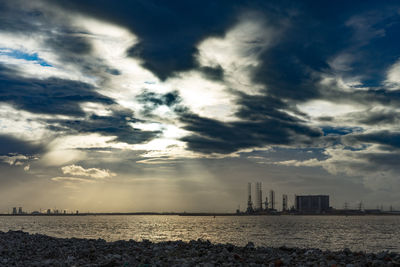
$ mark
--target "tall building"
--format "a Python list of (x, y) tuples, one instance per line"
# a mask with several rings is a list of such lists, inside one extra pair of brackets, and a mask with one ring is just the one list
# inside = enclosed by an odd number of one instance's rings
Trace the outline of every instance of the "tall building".
[(22, 207), (18, 207), (18, 214), (23, 214), (23, 212)]
[(261, 182), (257, 182), (256, 184), (255, 193), (255, 210), (261, 211), (262, 209), (262, 184)]
[(268, 198), (266, 195), (265, 200), (265, 210), (268, 210)]
[(270, 200), (270, 205), (269, 205), (271, 210), (274, 210), (275, 208), (275, 194), (274, 190), (270, 190), (270, 198), (269, 196)]
[(251, 196), (251, 183), (248, 183), (248, 199), (247, 208), (247, 212), (253, 212), (253, 206)]
[(13, 213), (13, 215), (17, 214), (17, 208), (15, 207), (13, 207), (12, 215)]
[(288, 196), (285, 194), (283, 194), (282, 197), (282, 211), (284, 212), (288, 210)]
[(327, 195), (305, 195), (301, 196), (296, 196), (296, 210), (301, 213), (323, 213), (329, 210), (329, 196)]

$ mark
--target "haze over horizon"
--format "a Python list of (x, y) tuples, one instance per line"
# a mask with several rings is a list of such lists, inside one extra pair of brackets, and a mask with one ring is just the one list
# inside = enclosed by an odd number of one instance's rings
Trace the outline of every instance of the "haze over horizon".
[(346, 201), (354, 208), (360, 200), (370, 209), (379, 206), (400, 208), (400, 123), (400, 4), (396, 1), (322, 1), (166, 1), (40, 0), (36, 1), (0, 0), (0, 214), (17, 205), (29, 210), (53, 208), (97, 212), (176, 211), (230, 212), (245, 208), (247, 183), (261, 181), (264, 192), (274, 189), (279, 203), (283, 194), (288, 194), (292, 204), (294, 194), (329, 194), (332, 206), (341, 208)]

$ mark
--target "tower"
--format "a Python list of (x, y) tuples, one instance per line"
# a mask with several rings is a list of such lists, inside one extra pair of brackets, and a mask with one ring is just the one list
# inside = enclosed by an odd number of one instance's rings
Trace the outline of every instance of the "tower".
[(253, 208), (251, 196), (251, 183), (248, 183), (248, 196), (247, 211), (248, 213), (253, 212)]
[(282, 211), (284, 212), (288, 210), (288, 198), (286, 194), (283, 194), (282, 197)]
[(273, 210), (275, 209), (275, 194), (274, 190), (270, 190), (270, 209)]
[(263, 210), (262, 209), (262, 184), (261, 182), (257, 182), (256, 184), (255, 193), (255, 209), (259, 211)]

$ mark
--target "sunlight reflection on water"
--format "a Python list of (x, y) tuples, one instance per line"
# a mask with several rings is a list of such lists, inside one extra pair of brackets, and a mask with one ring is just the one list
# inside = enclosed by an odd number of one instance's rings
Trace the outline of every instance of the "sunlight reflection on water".
[(101, 238), (111, 242), (122, 239), (127, 240), (131, 239), (138, 240), (146, 239), (156, 242), (172, 240), (182, 240), (187, 241), (195, 239), (207, 239), (214, 243), (231, 243), (237, 245), (244, 245), (251, 241), (260, 246), (288, 246), (309, 247), (333, 250), (339, 250), (347, 247), (353, 250), (372, 251), (390, 250), (400, 252), (400, 216), (394, 216), (254, 216), (231, 216), (227, 217), (197, 216), (88, 216), (44, 217), (32, 216), (0, 217), (0, 231), (21, 230), (32, 233), (40, 233), (58, 237)]

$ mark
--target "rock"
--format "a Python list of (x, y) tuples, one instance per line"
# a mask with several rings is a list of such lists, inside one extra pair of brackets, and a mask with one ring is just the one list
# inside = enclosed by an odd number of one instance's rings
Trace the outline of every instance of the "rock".
[(244, 247), (252, 249), (255, 247), (253, 242), (248, 242), (246, 246)]
[(235, 246), (231, 244), (213, 244), (209, 241), (198, 240), (189, 242), (173, 241), (154, 243), (146, 240), (142, 242), (128, 241), (107, 242), (100, 239), (94, 240), (73, 238), (69, 239), (55, 238), (38, 234), (32, 235), (22, 232), (11, 232), (4, 233), (0, 231), (0, 266), (230, 266), (234, 265), (245, 266), (327, 266), (331, 267), (340, 266), (352, 267), (359, 266), (399, 266), (400, 254), (393, 252), (367, 253), (353, 252), (348, 249), (338, 252), (322, 251), (318, 249), (309, 249), (281, 247), (277, 248), (267, 247), (255, 247), (254, 243), (250, 242), (244, 247)]

